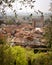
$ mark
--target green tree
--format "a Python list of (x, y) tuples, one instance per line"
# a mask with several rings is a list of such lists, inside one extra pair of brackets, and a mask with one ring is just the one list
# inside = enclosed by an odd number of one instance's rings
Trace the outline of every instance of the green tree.
[(46, 25), (45, 30), (44, 38), (46, 39), (46, 42), (49, 48), (51, 48), (52, 44), (52, 15), (50, 18), (49, 24)]
[(0, 65), (3, 65), (4, 57), (4, 43), (3, 39), (0, 39)]
[(4, 53), (5, 49), (9, 48), (6, 46), (6, 37), (5, 37), (1, 35), (0, 36), (0, 65), (4, 65), (4, 57), (5, 59)]

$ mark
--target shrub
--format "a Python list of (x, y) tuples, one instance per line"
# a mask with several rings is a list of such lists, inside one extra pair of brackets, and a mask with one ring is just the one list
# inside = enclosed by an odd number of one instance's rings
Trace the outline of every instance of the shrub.
[(52, 65), (52, 53), (51, 52), (49, 53), (39, 53), (35, 54), (35, 57), (32, 63), (32, 65)]
[(21, 46), (14, 46), (16, 47), (11, 47), (5, 50), (5, 60), (4, 58), (5, 62), (5, 65), (27, 65), (27, 61), (26, 56), (25, 49), (20, 47)]

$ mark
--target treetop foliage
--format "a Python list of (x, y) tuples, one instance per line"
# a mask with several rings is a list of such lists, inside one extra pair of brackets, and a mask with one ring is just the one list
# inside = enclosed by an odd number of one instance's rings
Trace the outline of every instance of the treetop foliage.
[[(15, 3), (15, 1), (16, 1), (21, 4), (21, 6), (19, 10), (23, 10), (22, 7), (23, 5), (26, 9), (28, 6), (32, 9), (34, 8), (34, 3), (37, 1), (33, 0), (0, 0), (0, 11), (1, 9), (0, 13), (3, 13), (3, 15), (6, 15), (5, 10), (6, 7), (9, 7), (15, 14), (16, 17), (16, 10), (13, 9), (13, 3)], [(1, 8), (1, 6), (2, 6), (2, 7)], [(35, 12), (35, 11), (34, 10), (34, 12)]]

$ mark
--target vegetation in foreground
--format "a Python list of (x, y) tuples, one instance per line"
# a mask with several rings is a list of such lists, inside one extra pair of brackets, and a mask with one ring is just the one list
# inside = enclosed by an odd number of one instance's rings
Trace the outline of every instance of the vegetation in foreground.
[(19, 46), (11, 47), (10, 47), (6, 45), (0, 45), (0, 65), (52, 65), (52, 52), (40, 53), (38, 53), (34, 54), (33, 50), (26, 49)]

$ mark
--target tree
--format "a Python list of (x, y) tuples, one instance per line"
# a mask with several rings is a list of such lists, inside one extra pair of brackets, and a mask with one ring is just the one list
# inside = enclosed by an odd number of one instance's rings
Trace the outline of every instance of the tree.
[(5, 56), (4, 55), (4, 51), (8, 48), (6, 44), (6, 37), (0, 34), (0, 65), (4, 65), (4, 60)]
[(44, 37), (46, 40), (46, 42), (49, 48), (51, 48), (52, 46), (52, 17), (51, 15), (49, 23), (45, 28), (45, 32)]
[[(50, 19), (46, 21), (47, 24), (46, 25), (44, 31), (45, 29), (45, 32), (44, 37), (46, 41), (44, 42), (48, 44), (47, 45), (50, 49), (52, 46), (52, 14), (50, 16)], [(50, 7), (49, 11), (50, 10), (52, 12), (52, 0), (51, 0)]]
[(0, 38), (0, 65), (3, 65), (4, 59), (4, 46), (5, 42), (4, 42), (3, 38)]

